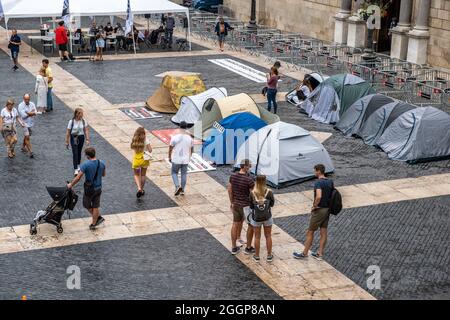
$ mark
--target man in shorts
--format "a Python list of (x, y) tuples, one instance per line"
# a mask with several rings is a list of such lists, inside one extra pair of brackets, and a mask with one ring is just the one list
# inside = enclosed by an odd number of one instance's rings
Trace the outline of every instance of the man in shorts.
[(67, 60), (70, 61), (68, 50), (68, 41), (69, 41), (66, 28), (64, 26), (64, 21), (60, 21), (59, 23), (59, 27), (56, 28), (55, 33), (55, 41), (58, 46), (61, 61)]
[(315, 182), (314, 189), (314, 201), (312, 209), (309, 227), (307, 233), (303, 252), (300, 253), (296, 252), (293, 253), (294, 258), (299, 259), (307, 258), (314, 239), (314, 234), (320, 227), (320, 241), (319, 250), (310, 254), (318, 260), (322, 259), (323, 252), (327, 241), (327, 233), (329, 218), (329, 209), (333, 188), (334, 190), (334, 181), (325, 177), (325, 165), (319, 164), (314, 167), (315, 175), (319, 179)]
[[(254, 186), (254, 181), (249, 175), (249, 171), (251, 167), (251, 162), (247, 159), (240, 164), (240, 171), (233, 174), (230, 178), (229, 183), (227, 188), (231, 205), (231, 210), (233, 214), (233, 223), (231, 231), (231, 236), (232, 248), (231, 252), (234, 256), (239, 253), (241, 249), (236, 243), (243, 227), (243, 222), (245, 218), (245, 213), (249, 211), (250, 203), (250, 193)], [(253, 254), (256, 250), (251, 246), (253, 238), (253, 228), (248, 224), (247, 235), (247, 245), (245, 249), (245, 254)]]
[(37, 110), (35, 104), (30, 101), (30, 94), (25, 94), (23, 97), (23, 102), (19, 103), (18, 110), (19, 114), (24, 124), (25, 124), (24, 129), (24, 138), (21, 150), (25, 153), (29, 153), (28, 154), (30, 158), (34, 158), (34, 155), (32, 151), (31, 139), (32, 131), (31, 131), (34, 124), (35, 118), (37, 114)]
[[(95, 229), (106, 220), (101, 216), (99, 211), (102, 189), (102, 178), (106, 176), (105, 164), (104, 162), (96, 159), (96, 150), (92, 147), (85, 148), (85, 154), (88, 160), (81, 164), (79, 173), (72, 182), (66, 186), (70, 189), (74, 187), (81, 179), (85, 174), (85, 191), (83, 195), (83, 206), (88, 210), (92, 217), (92, 222), (89, 227), (92, 231)], [(86, 183), (93, 185), (94, 193), (87, 193)]]

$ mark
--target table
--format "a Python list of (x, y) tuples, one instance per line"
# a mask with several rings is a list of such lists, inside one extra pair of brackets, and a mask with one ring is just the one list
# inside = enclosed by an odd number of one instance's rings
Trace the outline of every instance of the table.
[(54, 38), (50, 36), (34, 35), (36, 36), (31, 35), (33, 36), (28, 36), (28, 39), (30, 39), (30, 47), (31, 55), (33, 52), (33, 40), (41, 40), (52, 41), (53, 43)]

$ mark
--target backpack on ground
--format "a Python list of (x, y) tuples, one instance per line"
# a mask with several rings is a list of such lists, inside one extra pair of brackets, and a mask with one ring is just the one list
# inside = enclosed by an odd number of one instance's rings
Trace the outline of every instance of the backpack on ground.
[(330, 201), (329, 206), (329, 213), (333, 215), (336, 215), (340, 213), (343, 207), (342, 202), (342, 196), (340, 192), (334, 187), (334, 185), (333, 183)]
[(252, 194), (253, 196), (252, 199), (254, 208), (252, 211), (252, 219), (256, 222), (263, 222), (269, 220), (272, 216), (271, 212), (270, 201), (267, 197), (269, 190), (267, 189), (262, 202), (258, 200), (257, 200), (256, 196), (252, 190)]

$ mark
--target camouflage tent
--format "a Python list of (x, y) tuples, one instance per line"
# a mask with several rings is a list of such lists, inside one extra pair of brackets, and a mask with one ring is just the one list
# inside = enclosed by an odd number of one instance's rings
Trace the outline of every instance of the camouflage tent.
[(204, 83), (199, 74), (185, 75), (167, 74), (163, 79), (160, 87), (146, 102), (147, 107), (152, 110), (163, 113), (176, 113), (180, 106), (180, 99), (184, 96), (192, 96), (204, 92), (206, 88)]

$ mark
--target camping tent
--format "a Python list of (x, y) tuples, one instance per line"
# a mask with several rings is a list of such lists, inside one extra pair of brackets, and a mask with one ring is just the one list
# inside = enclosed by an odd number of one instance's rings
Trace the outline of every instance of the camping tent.
[(378, 144), (388, 155), (390, 159), (411, 162), (421, 162), (450, 157), (450, 115), (440, 110), (433, 107), (423, 107), (419, 108), (415, 108), (403, 113), (392, 121), (378, 140)]
[(325, 165), (327, 173), (333, 172), (334, 168), (328, 153), (320, 142), (307, 131), (302, 128), (295, 125), (282, 122), (278, 122), (273, 124), (265, 126), (252, 135), (240, 148), (236, 157), (236, 168), (245, 159), (249, 159), (253, 165), (251, 171), (254, 174), (261, 174), (266, 175), (269, 184), (277, 188), (297, 183), (314, 177), (314, 166), (320, 163)]
[(336, 125), (336, 128), (341, 131), (344, 135), (349, 136), (355, 135), (359, 136), (359, 130), (370, 116), (372, 114), (377, 110), (383, 106), (390, 103), (394, 102), (394, 99), (380, 94), (373, 94), (364, 97), (358, 100), (349, 107), (344, 113), (341, 117), (339, 121)]
[(163, 113), (176, 113), (180, 105), (180, 97), (196, 95), (205, 91), (206, 89), (202, 79), (199, 75), (193, 74), (191, 75), (178, 76), (176, 75), (166, 75), (162, 80), (160, 88), (147, 100), (146, 105), (152, 110)]
[(217, 99), (223, 98), (227, 96), (227, 90), (224, 88), (217, 88), (215, 87), (208, 90), (197, 95), (191, 96), (183, 96), (180, 101), (180, 107), (177, 113), (171, 119), (174, 123), (178, 124), (183, 121), (189, 124), (193, 124), (200, 119), (204, 103), (210, 98)]
[(225, 164), (234, 164), (237, 152), (242, 144), (254, 133), (263, 127), (267, 125), (265, 122), (258, 117), (248, 112), (240, 112), (242, 113), (233, 114), (220, 121), (210, 132), (210, 134), (203, 145), (203, 157), (220, 165)]
[(387, 104), (376, 110), (370, 114), (361, 126), (358, 132), (358, 136), (360, 136), (366, 144), (371, 145), (377, 145), (378, 138), (383, 134), (386, 129), (394, 120), (400, 116), (405, 112), (409, 111), (415, 108), (415, 106), (405, 103), (398, 101), (394, 101)]
[(204, 104), (200, 123), (196, 124), (195, 135), (200, 138), (208, 136), (208, 131), (212, 128), (214, 123), (219, 121), (233, 114), (244, 112), (248, 112), (260, 118), (265, 122), (269, 124), (279, 121), (279, 117), (276, 115), (257, 105), (251, 97), (248, 94), (242, 93), (240, 94), (220, 99), (209, 99)]
[[(2, 0), (4, 14), (7, 27), (8, 19), (15, 18), (50, 17), (60, 17), (63, 9), (63, 0), (45, 0), (45, 2), (33, 0)], [(127, 16), (127, 6), (128, 0), (94, 0), (71, 0), (69, 8), (70, 16), (114, 16), (118, 15)], [(133, 14), (177, 13), (185, 13), (188, 19), (189, 37), (190, 37), (189, 9), (167, 0), (130, 0), (130, 9)]]
[(350, 74), (338, 74), (340, 75), (335, 75), (322, 82), (310, 95), (306, 101), (311, 102), (313, 106), (308, 115), (312, 118), (320, 122), (327, 123), (334, 123), (338, 122), (340, 117), (354, 102), (363, 97), (370, 94), (375, 93), (375, 91), (369, 83), (358, 77)]
[[(309, 74), (305, 74), (304, 79), (304, 80), (308, 79), (311, 85), (313, 91), (325, 80), (329, 78), (330, 77), (314, 72)], [(287, 93), (285, 97), (287, 102), (296, 106), (303, 102), (299, 100), (297, 96), (297, 92), (296, 88), (294, 88), (289, 92)]]

